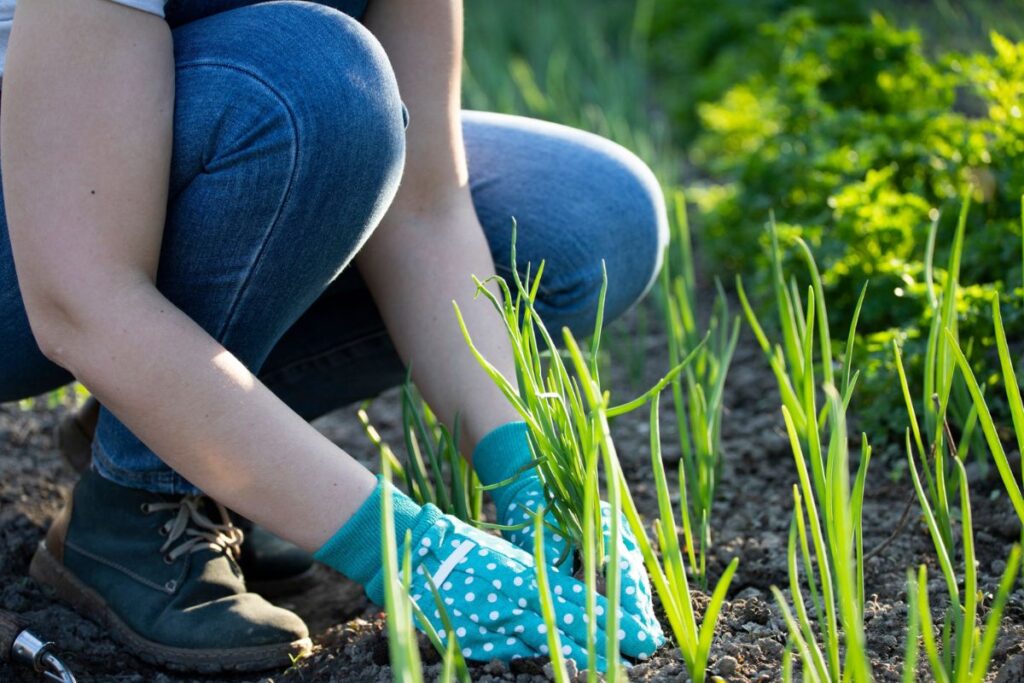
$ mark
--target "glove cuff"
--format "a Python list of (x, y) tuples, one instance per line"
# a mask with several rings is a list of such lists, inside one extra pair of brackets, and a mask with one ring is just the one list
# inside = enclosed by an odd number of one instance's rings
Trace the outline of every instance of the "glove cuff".
[(403, 547), (407, 531), (412, 530), (412, 544), (418, 543), (419, 538), (443, 516), (440, 510), (432, 505), (420, 506), (399, 490), (383, 481), (382, 477), (378, 476), (378, 484), (369, 497), (352, 516), (314, 555), (315, 559), (335, 569), (349, 578), (363, 585), (369, 598), (377, 604), (383, 604), (383, 583), (379, 578), (383, 573), (384, 566), (381, 540), (383, 533), (383, 521), (381, 515), (381, 497), (389, 494), (392, 498), (394, 525), (398, 553)]
[(521, 473), (522, 468), (530, 463), (533, 458), (528, 435), (528, 429), (525, 422), (519, 421), (505, 424), (491, 431), (477, 444), (473, 454), (473, 466), (481, 483), (486, 486), (492, 485), (516, 477), (506, 485), (489, 491), (501, 517), (506, 516), (507, 509), (515, 496), (524, 486), (531, 485), (540, 486), (539, 477), (535, 468)]

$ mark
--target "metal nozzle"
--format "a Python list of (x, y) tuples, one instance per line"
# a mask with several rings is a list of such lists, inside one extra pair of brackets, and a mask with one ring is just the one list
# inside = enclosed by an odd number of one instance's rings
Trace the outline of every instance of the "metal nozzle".
[(29, 666), (49, 680), (59, 683), (76, 683), (76, 679), (59, 657), (53, 653), (54, 643), (43, 641), (28, 630), (23, 630), (16, 638), (11, 648), (11, 654), (14, 661)]

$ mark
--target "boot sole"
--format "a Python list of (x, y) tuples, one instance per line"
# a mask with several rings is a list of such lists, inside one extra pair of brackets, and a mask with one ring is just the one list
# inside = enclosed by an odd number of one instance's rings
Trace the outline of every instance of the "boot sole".
[(192, 649), (167, 646), (149, 640), (136, 633), (112, 611), (101, 596), (78, 579), (54, 558), (42, 541), (32, 560), (29, 571), (30, 576), (52, 592), (54, 596), (71, 606), (82, 615), (106, 628), (113, 638), (129, 648), (132, 654), (149, 663), (177, 671), (194, 673), (249, 672), (289, 666), (297, 659), (308, 655), (312, 649), (312, 641), (306, 638), (287, 643), (228, 649)]

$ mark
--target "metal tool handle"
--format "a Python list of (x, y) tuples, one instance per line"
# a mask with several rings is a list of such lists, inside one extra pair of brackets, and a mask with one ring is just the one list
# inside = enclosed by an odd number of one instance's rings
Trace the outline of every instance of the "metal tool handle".
[(48, 680), (58, 683), (75, 683), (75, 678), (60, 658), (53, 652), (54, 644), (40, 639), (26, 628), (26, 623), (12, 613), (0, 611), (0, 660), (7, 660), (30, 667)]

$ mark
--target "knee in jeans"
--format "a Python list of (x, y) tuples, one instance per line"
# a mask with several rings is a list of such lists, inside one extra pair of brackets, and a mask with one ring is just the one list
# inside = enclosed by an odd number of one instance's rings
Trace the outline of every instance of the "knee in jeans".
[(669, 229), (665, 198), (659, 182), (652, 170), (634, 154), (622, 149), (622, 160), (624, 177), (622, 193), (629, 206), (625, 214), (628, 222), (623, 236), (632, 243), (631, 249), (636, 255), (637, 262), (631, 270), (631, 277), (625, 292), (623, 310), (643, 297), (651, 288), (661, 268), (664, 254), (669, 242)]
[[(396, 80), (387, 56), (376, 38), (356, 20), (339, 11), (311, 2), (285, 1), (253, 6), (252, 11), (263, 11), (267, 16), (261, 32), (275, 31), (286, 51), (278, 57), (273, 86), (278, 89), (292, 110), (297, 131), (299, 154), (322, 170), (323, 181), (333, 183), (335, 191), (393, 193), (403, 168), (405, 147), (405, 115)], [(385, 207), (390, 203), (390, 195), (377, 202)], [(351, 182), (359, 182), (364, 187), (352, 187)]]
[(663, 193), (655, 175), (639, 158), (624, 148), (609, 143), (592, 165), (596, 188), (592, 207), (586, 220), (586, 230), (568, 251), (556, 256), (549, 267), (556, 280), (547, 283), (556, 285), (551, 301), (560, 314), (573, 317), (572, 329), (592, 327), (597, 310), (605, 269), (609, 278), (604, 317), (609, 322), (625, 312), (650, 290), (659, 272), (669, 239), (668, 221)]

